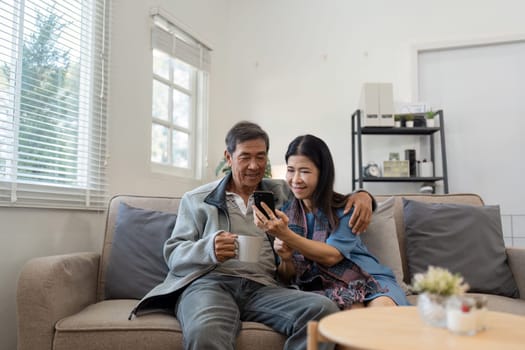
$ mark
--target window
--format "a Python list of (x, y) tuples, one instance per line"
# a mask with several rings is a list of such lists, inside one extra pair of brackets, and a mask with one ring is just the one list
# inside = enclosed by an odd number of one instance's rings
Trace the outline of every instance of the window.
[(0, 131), (0, 206), (42, 207), (84, 209), (100, 209), (105, 207), (107, 194), (105, 179), (107, 53), (108, 37), (107, 24), (109, 1), (99, 0), (1, 0), (0, 5)]
[(210, 51), (207, 47), (176, 25), (167, 16), (155, 9), (153, 17), (152, 40), (153, 67), (152, 106), (151, 153), (152, 167), (154, 171), (168, 173), (183, 177), (201, 179), (204, 157), (207, 110), (207, 93), (208, 75), (210, 60)]

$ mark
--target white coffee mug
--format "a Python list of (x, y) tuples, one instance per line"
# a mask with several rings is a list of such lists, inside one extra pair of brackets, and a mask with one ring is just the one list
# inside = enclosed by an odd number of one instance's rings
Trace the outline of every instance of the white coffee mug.
[(259, 261), (259, 256), (263, 241), (263, 237), (257, 236), (253, 236), (239, 235), (236, 240), (237, 252), (237, 257), (240, 261), (245, 262), (249, 262), (254, 263)]

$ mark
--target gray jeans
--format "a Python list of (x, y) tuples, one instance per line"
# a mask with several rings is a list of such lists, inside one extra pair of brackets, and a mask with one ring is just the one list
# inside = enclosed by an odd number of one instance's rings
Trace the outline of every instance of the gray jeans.
[(242, 321), (260, 322), (287, 336), (284, 349), (297, 350), (306, 348), (307, 322), (311, 320), (318, 320), (327, 315), (339, 311), (338, 307), (328, 298), (312, 293), (272, 286), (265, 286), (247, 279), (238, 277), (212, 276), (204, 276), (194, 282), (184, 290), (179, 299), (175, 308), (176, 315), (182, 327), (185, 349), (217, 349), (222, 350), (235, 349), (235, 343)]

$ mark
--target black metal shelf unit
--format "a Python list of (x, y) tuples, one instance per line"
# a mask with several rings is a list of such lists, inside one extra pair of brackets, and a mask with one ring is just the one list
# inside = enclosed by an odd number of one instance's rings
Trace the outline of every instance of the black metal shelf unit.
[[(433, 113), (438, 116), (439, 126), (435, 127), (414, 127), (410, 128), (404, 127), (361, 127), (361, 110), (356, 110), (352, 115), (352, 176), (353, 190), (356, 190), (356, 184), (359, 188), (363, 188), (363, 182), (432, 182), (443, 181), (444, 193), (449, 193), (448, 184), (447, 163), (445, 142), (443, 110), (439, 110)], [(430, 145), (430, 159), (435, 166), (435, 133), (439, 133), (440, 146), (442, 166), (442, 176), (436, 176), (436, 168), (434, 165), (432, 177), (369, 177), (363, 176), (362, 145), (362, 139), (363, 135), (415, 135), (428, 136)], [(411, 113), (416, 117), (424, 118), (424, 113)]]

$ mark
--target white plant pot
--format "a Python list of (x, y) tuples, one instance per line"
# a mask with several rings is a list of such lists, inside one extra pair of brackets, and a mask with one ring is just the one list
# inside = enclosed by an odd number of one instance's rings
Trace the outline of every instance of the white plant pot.
[(421, 293), (418, 297), (417, 305), (420, 315), (424, 322), (432, 326), (437, 327), (446, 327), (447, 316), (446, 313), (446, 307), (447, 297), (442, 296), (433, 294), (425, 293)]
[(429, 127), (434, 127), (435, 125), (435, 120), (433, 119), (426, 119), (426, 126)]
[(411, 128), (414, 126), (414, 122), (412, 121), (406, 121), (405, 123), (406, 127)]
[(395, 127), (401, 127), (401, 121), (395, 121), (394, 124)]

